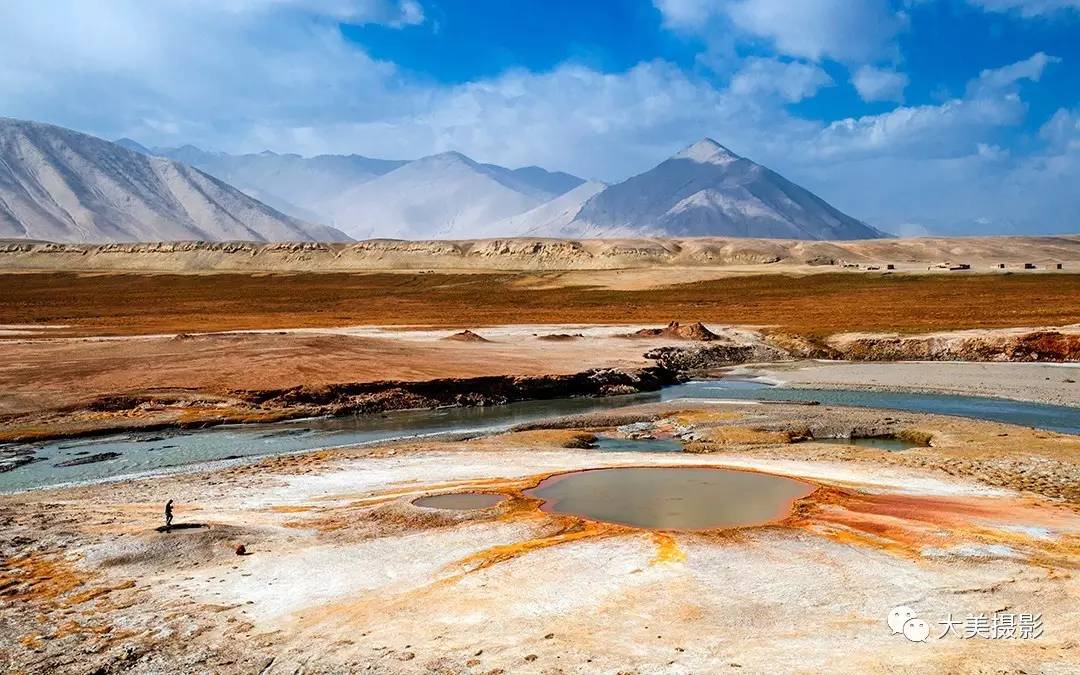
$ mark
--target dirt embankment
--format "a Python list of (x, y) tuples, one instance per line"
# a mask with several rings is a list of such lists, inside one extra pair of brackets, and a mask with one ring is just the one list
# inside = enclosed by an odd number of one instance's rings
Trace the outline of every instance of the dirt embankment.
[(591, 397), (621, 395), (655, 390), (678, 381), (681, 373), (659, 365), (638, 369), (595, 369), (568, 375), (514, 377), (504, 376), (440, 379), (417, 382), (387, 381), (333, 385), (318, 387), (300, 386), (278, 390), (246, 391), (235, 392), (238, 399), (264, 410), (283, 410), (299, 416), (368, 413), (392, 410), (454, 406), (475, 406), (498, 405), (526, 400), (540, 400), (584, 396)]
[(913, 361), (1016, 362), (1080, 362), (1080, 324), (1058, 329), (1019, 329), (996, 331), (967, 331), (906, 336), (887, 334), (843, 334), (825, 338), (776, 332), (764, 332), (759, 342), (744, 344), (709, 344), (691, 347), (670, 346), (653, 349), (645, 355), (666, 367), (682, 371), (699, 371), (729, 364), (800, 359), (823, 359), (843, 361)]
[(945, 333), (922, 336), (839, 335), (828, 339), (825, 345), (833, 350), (844, 360), (859, 361), (883, 361), (916, 360), (947, 361), (1070, 362), (1080, 360), (1080, 329), (1072, 328), (1064, 330), (1010, 331)]

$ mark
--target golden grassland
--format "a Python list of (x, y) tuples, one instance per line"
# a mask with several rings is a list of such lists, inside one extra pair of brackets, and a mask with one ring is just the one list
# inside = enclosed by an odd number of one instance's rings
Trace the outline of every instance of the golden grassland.
[(0, 275), (0, 324), (65, 325), (67, 329), (47, 331), (49, 335), (108, 335), (362, 325), (472, 326), (531, 323), (653, 323), (674, 320), (771, 326), (781, 330), (817, 335), (848, 331), (895, 331), (909, 333), (951, 329), (1062, 325), (1080, 321), (1080, 275), (1027, 276), (1013, 275), (918, 276), (875, 274), (764, 275), (727, 278), (641, 290), (618, 290), (588, 286), (536, 289), (522, 288), (521, 275), (504, 273), (483, 274), (313, 273), (273, 274), (223, 273), (204, 275), (115, 273), (103, 274), (35, 273)]

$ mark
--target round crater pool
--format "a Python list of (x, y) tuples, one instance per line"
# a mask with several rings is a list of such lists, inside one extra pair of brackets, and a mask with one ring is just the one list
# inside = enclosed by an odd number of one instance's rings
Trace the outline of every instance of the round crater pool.
[(541, 509), (546, 512), (573, 515), (599, 521), (650, 529), (671, 530), (703, 530), (761, 525), (784, 518), (790, 514), (793, 502), (809, 495), (816, 489), (815, 485), (786, 477), (747, 471), (697, 467), (628, 467), (584, 470), (551, 476), (525, 492), (526, 496), (542, 500)]
[(474, 492), (461, 492), (426, 496), (413, 500), (412, 504), (425, 508), (456, 510), (472, 510), (486, 508), (498, 504), (508, 498), (504, 495)]

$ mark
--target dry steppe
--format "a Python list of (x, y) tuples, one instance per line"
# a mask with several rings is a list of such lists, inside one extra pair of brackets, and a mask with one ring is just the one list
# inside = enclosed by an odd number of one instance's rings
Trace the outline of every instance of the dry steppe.
[(674, 320), (753, 326), (817, 336), (856, 331), (928, 332), (937, 330), (1066, 325), (1080, 321), (1080, 274), (957, 275), (818, 274), (807, 276), (759, 274), (684, 283), (680, 276), (645, 288), (613, 289), (589, 283), (590, 271), (574, 285), (540, 285), (534, 273), (225, 273), (203, 274), (53, 272), (0, 275), (5, 300), (0, 305), (0, 337), (70, 337), (366, 325), (413, 327), (432, 326), (467, 328), (490, 325), (553, 324), (665, 323)]

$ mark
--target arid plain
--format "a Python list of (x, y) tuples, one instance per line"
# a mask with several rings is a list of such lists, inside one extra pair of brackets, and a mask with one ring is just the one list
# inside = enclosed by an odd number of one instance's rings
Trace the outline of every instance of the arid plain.
[[(434, 435), (234, 458), (225, 446), (209, 461), (0, 495), (0, 656), (8, 670), (31, 672), (643, 672), (1072, 672), (1080, 626), (1080, 435), (1080, 278), (1080, 238), (1018, 240), (932, 240), (790, 245), (755, 241), (498, 242), (367, 243), (362, 247), (129, 246), (87, 247), (18, 243), (0, 254), (0, 446), (9, 478), (88, 451), (103, 437), (161, 436), (159, 443), (181, 443), (218, 428), (298, 429), (313, 419), (396, 419), (408, 410), (578, 399), (611, 405), (570, 414), (563, 411), (480, 430), (463, 426)], [(757, 525), (707, 528), (645, 527), (555, 510), (532, 491), (552, 478), (611, 467), (699, 467), (755, 472), (798, 480), (808, 491)], [(998, 637), (961, 625), (939, 636), (945, 617), (1039, 615), (1040, 635)], [(896, 606), (910, 606), (931, 624), (933, 636), (918, 643), (890, 631), (886, 616)], [(474, 491), (503, 498), (485, 509), (455, 510), (418, 506), (417, 497)], [(771, 400), (741, 397), (714, 382), (750, 383), (787, 392)], [(902, 408), (904, 395), (939, 405), (976, 405), (968, 414)], [(849, 403), (829, 392), (896, 396), (896, 407)], [(171, 497), (182, 529), (160, 532), (162, 503)], [(967, 397), (993, 397), (996, 419)], [(512, 261), (522, 257), (548, 262), (528, 269)], [(122, 451), (89, 467), (125, 462)], [(1008, 406), (1043, 416), (1030, 424)]]

